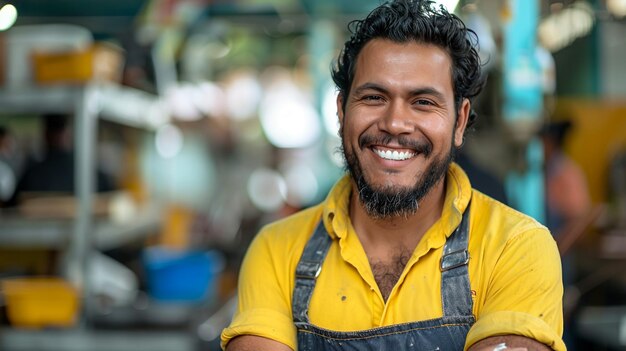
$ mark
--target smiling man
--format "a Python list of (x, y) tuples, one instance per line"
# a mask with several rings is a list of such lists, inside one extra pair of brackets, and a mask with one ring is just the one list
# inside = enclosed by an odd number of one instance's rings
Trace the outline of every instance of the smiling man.
[(363, 20), (353, 22), (352, 32), (332, 73), (339, 90), (337, 105), (347, 175), (337, 182), (323, 203), (263, 228), (250, 247), (242, 265), (238, 290), (239, 306), (231, 325), (222, 332), (222, 345), (228, 350), (465, 350), (566, 350), (562, 340), (562, 289), (559, 255), (548, 229), (532, 219), (472, 189), (465, 172), (453, 162), (455, 150), (462, 146), (466, 129), (474, 122), (470, 100), (480, 92), (483, 84), (474, 34), (455, 16), (425, 1), (397, 0), (379, 6)]

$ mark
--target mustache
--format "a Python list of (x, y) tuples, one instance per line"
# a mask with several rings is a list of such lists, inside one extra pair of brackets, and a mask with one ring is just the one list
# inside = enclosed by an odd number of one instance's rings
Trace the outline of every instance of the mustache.
[(418, 153), (420, 153), (427, 157), (431, 154), (433, 146), (430, 142), (426, 141), (415, 140), (405, 136), (395, 136), (388, 134), (384, 134), (374, 135), (368, 134), (366, 135), (362, 135), (359, 139), (359, 147), (362, 149), (367, 147), (373, 144), (386, 146), (395, 141), (396, 144), (405, 148), (413, 149)]

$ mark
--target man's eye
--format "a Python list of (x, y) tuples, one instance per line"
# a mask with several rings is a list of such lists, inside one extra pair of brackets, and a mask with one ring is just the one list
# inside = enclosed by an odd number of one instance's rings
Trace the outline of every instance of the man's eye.
[(414, 104), (419, 105), (428, 106), (432, 106), (435, 104), (432, 101), (423, 99), (419, 99), (414, 102)]
[(363, 97), (363, 100), (368, 101), (381, 101), (382, 99), (382, 97), (378, 95), (367, 95)]

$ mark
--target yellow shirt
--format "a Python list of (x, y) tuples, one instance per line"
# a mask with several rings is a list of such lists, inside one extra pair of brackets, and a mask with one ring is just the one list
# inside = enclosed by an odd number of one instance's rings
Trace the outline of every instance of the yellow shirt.
[(467, 335), (465, 348), (486, 337), (505, 334), (515, 334), (530, 337), (559, 351), (567, 349), (562, 341), (562, 288), (560, 259), (555, 242), (546, 228), (534, 220), (472, 189), (467, 176), (456, 164), (452, 164), (447, 175), (445, 203), (441, 218), (425, 233), (385, 303), (372, 273), (367, 257), (351, 224), (348, 213), (351, 188), (350, 178), (346, 176), (337, 183), (323, 203), (264, 227), (253, 241), (242, 264), (238, 289), (238, 308), (230, 326), (223, 331), (221, 338), (223, 348), (231, 338), (241, 335), (255, 335), (275, 340), (296, 349), (296, 329), (292, 321), (291, 302), (295, 281), (295, 269), (305, 245), (322, 217), (332, 241), (311, 299), (309, 313), (311, 323), (323, 328), (338, 331), (355, 331), (442, 317), (440, 258), (446, 239), (458, 225), (471, 197), (469, 224), (469, 273), (473, 302), (473, 313), (477, 320)]

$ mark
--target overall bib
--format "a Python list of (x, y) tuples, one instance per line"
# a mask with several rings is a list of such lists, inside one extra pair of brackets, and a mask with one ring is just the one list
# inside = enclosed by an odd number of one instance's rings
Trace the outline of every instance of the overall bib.
[(325, 257), (332, 240), (326, 231), (321, 220), (313, 235), (306, 245), (296, 269), (296, 279), (292, 303), (293, 319), (297, 329), (298, 351), (343, 350), (381, 350), (398, 351), (414, 349), (422, 351), (441, 350), (452, 351), (463, 350), (467, 333), (475, 320), (472, 314), (472, 303), (467, 264), (469, 260), (468, 245), (468, 207), (463, 216), (461, 223), (447, 240), (440, 263), (441, 275), (441, 293), (443, 308), (443, 317), (435, 319), (394, 325), (361, 331), (340, 332), (324, 329), (311, 324), (308, 317), (308, 306)]

